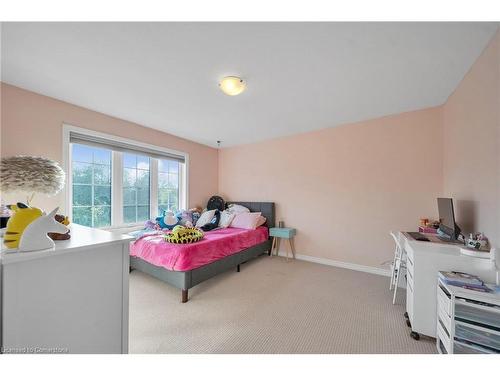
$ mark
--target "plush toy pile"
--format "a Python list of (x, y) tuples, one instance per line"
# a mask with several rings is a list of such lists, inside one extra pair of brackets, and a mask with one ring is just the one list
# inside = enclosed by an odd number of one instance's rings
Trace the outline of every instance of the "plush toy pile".
[(196, 223), (196, 221), (200, 216), (201, 209), (197, 208), (193, 208), (189, 210), (178, 210), (175, 214), (171, 211), (164, 211), (162, 216), (158, 216), (155, 220), (160, 229), (172, 229), (179, 224), (188, 228), (192, 228)]
[(165, 240), (170, 243), (181, 244), (187, 244), (199, 241), (203, 238), (204, 234), (202, 231), (196, 228), (187, 228), (178, 224), (172, 231), (172, 232), (165, 235)]

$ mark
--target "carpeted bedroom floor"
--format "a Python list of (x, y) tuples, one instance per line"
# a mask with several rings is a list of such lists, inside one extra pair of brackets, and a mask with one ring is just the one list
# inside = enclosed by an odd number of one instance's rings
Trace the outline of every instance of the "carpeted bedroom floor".
[(403, 317), (405, 291), (401, 290), (397, 305), (392, 305), (386, 277), (301, 261), (285, 262), (284, 258), (263, 256), (241, 266), (241, 272), (227, 272), (203, 283), (190, 290), (190, 301), (185, 304), (180, 304), (180, 290), (166, 284), (138, 271), (130, 273), (130, 332), (129, 345), (130, 353), (436, 353), (435, 340), (423, 337), (419, 342), (411, 339)]

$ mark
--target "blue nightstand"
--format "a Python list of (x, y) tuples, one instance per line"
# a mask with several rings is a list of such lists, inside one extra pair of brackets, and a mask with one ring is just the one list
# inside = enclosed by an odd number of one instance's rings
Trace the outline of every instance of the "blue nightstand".
[[(276, 249), (275, 255), (277, 256), (278, 254), (280, 243), (280, 239), (288, 239), (289, 244), (294, 260), (295, 258), (295, 249), (293, 241), (296, 231), (294, 228), (284, 228), (274, 227), (270, 229), (270, 235), (273, 239), (271, 250), (271, 256), (273, 249)], [(286, 252), (286, 258), (288, 261), (288, 246)]]

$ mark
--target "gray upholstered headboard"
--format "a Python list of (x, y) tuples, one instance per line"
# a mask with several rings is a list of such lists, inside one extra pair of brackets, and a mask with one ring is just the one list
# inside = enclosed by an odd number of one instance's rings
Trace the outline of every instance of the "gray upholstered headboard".
[(241, 205), (248, 208), (252, 212), (261, 212), (262, 216), (266, 217), (266, 221), (265, 226), (270, 228), (275, 226), (275, 206), (274, 202), (237, 202), (234, 201), (230, 202), (226, 202), (226, 208), (230, 204), (236, 204)]

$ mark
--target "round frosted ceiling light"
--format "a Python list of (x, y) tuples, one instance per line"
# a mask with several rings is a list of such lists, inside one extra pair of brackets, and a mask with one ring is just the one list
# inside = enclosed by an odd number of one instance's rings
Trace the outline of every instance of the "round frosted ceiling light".
[(219, 84), (220, 89), (226, 94), (232, 96), (238, 95), (244, 91), (246, 86), (245, 82), (240, 77), (232, 76), (227, 76), (222, 79)]

